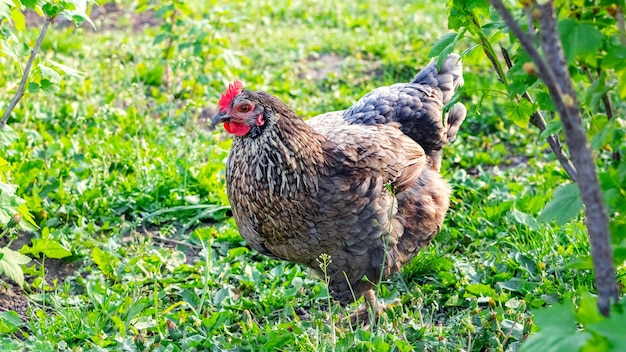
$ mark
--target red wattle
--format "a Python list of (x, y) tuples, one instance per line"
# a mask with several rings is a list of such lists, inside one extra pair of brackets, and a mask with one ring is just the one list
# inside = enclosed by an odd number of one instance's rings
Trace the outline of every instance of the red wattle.
[(230, 121), (231, 122), (226, 122), (224, 123), (224, 127), (226, 131), (237, 136), (245, 136), (250, 131), (251, 127), (247, 124)]

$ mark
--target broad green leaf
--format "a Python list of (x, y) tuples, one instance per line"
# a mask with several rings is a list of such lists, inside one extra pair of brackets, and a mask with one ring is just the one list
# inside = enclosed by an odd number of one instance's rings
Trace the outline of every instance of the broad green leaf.
[(50, 239), (32, 239), (32, 246), (25, 246), (19, 251), (24, 254), (32, 254), (37, 256), (42, 253), (46, 257), (58, 259), (66, 257), (71, 256), (71, 252), (64, 247), (58, 242)]
[(5, 275), (16, 283), (21, 287), (23, 286), (24, 282), (24, 275), (22, 270), (21, 265), (26, 264), (32, 259), (18, 252), (5, 247), (6, 248), (0, 248), (0, 253), (4, 256), (0, 260), (0, 273)]
[(120, 260), (111, 254), (111, 253), (103, 251), (99, 247), (94, 247), (92, 251), (92, 258), (96, 264), (105, 275), (110, 276), (114, 275), (114, 268)]
[(560, 119), (556, 118), (553, 119), (547, 122), (545, 130), (541, 132), (540, 137), (542, 139), (546, 139), (551, 135), (558, 135), (563, 129), (562, 123), (561, 123)]
[(0, 223), (4, 224), (8, 223), (12, 216), (18, 212), (17, 207), (25, 201), (22, 199), (13, 194), (13, 195), (3, 192), (0, 195)]
[(42, 10), (45, 15), (49, 17), (57, 17), (63, 10), (63, 6), (55, 4), (48, 2), (47, 2), (42, 6)]
[(7, 18), (11, 17), (11, 9), (14, 5), (12, 1), (10, 0), (0, 0), (0, 18)]
[(529, 75), (524, 69), (524, 65), (532, 61), (529, 55), (521, 51), (517, 56), (514, 63), (511, 67), (506, 74), (508, 78), (509, 84), (507, 88), (510, 94), (522, 94), (528, 90), (538, 79), (535, 75)]
[(509, 83), (508, 89), (511, 94), (517, 94), (521, 95), (529, 89), (538, 79), (536, 76), (526, 74), (521, 75), (514, 75)]
[(0, 27), (0, 39), (5, 40), (9, 39), (9, 38), (14, 36), (11, 30), (7, 27)]
[(23, 31), (26, 27), (25, 19), (24, 15), (20, 9), (16, 7), (11, 12), (11, 19), (13, 20), (13, 24), (18, 31)]
[(539, 216), (539, 221), (545, 222), (555, 218), (557, 224), (562, 225), (566, 223), (579, 214), (583, 206), (578, 185), (572, 183), (561, 186), (555, 190), (551, 201), (547, 203)]
[(33, 215), (28, 208), (28, 207), (26, 203), (21, 203), (17, 208), (17, 212), (22, 215), (22, 220), (20, 223), (20, 228), (24, 230), (31, 231), (38, 229), (38, 226), (35, 221)]
[(620, 351), (626, 344), (626, 335), (624, 332), (624, 327), (626, 323), (626, 313), (621, 309), (612, 309), (609, 317), (592, 324), (588, 324), (584, 327), (588, 330), (607, 339), (610, 345), (614, 348), (612, 351)]
[(475, 14), (486, 16), (490, 15), (489, 14), (490, 8), (490, 3), (486, 0), (464, 0), (463, 2), (467, 9)]
[(552, 111), (556, 111), (556, 106), (551, 96), (547, 93), (543, 91), (537, 94), (536, 99), (536, 103), (539, 107), (539, 109), (544, 110)]
[(443, 52), (449, 50), (448, 53), (452, 52), (451, 51), (450, 46), (454, 47), (454, 43), (457, 41), (458, 33), (453, 32), (445, 35), (436, 41), (431, 48), (428, 55), (429, 58), (439, 56)]
[(4, 192), (9, 194), (10, 195), (14, 195), (16, 191), (18, 186), (13, 184), (8, 184), (0, 181), (0, 192)]
[(48, 67), (41, 63), (39, 63), (38, 68), (41, 74), (41, 77), (48, 80), (53, 83), (58, 84), (60, 84), (59, 83), (61, 79), (60, 75), (53, 69)]
[(110, 317), (114, 324), (118, 330), (120, 334), (125, 334), (126, 330), (126, 327), (124, 323), (120, 317), (116, 315), (114, 315)]
[[(440, 67), (447, 56), (453, 52), (457, 43), (459, 39), (463, 37), (465, 33), (465, 30), (463, 30), (457, 34), (453, 33), (450, 34), (455, 34), (454, 38), (453, 38), (452, 42), (448, 43), (445, 47), (441, 48), (441, 49), (437, 57), (437, 66)], [(444, 37), (444, 42), (440, 45), (446, 44), (447, 40), (449, 39)], [(431, 50), (431, 53), (434, 48), (434, 46)], [(431, 57), (430, 54), (429, 57)]]
[(449, 9), (448, 22), (448, 28), (455, 30), (465, 27), (472, 26), (474, 17), (480, 18), (489, 17), (490, 5), (488, 1), (484, 0), (454, 0), (450, 2), (453, 6)]
[(20, 221), (19, 228), (23, 230), (31, 231), (37, 228), (34, 222), (32, 215), (29, 211), (25, 203), (25, 201), (16, 195), (8, 192), (0, 192), (0, 223), (7, 224), (15, 214), (21, 214), (24, 221)]
[(608, 68), (621, 69), (626, 68), (626, 47), (621, 45), (614, 45), (608, 48), (607, 53), (603, 59), (602, 64), (603, 68)]
[(538, 283), (531, 282), (517, 278), (512, 278), (512, 279), (505, 281), (497, 283), (499, 287), (510, 291), (517, 292), (531, 292), (535, 287), (539, 285)]
[(66, 75), (71, 76), (77, 78), (81, 78), (85, 73), (65, 65), (52, 60), (48, 60), (47, 63), (52, 64), (50, 65), (54, 66)]
[(42, 91), (48, 94), (53, 94), (57, 93), (60, 89), (59, 85), (47, 79), (42, 79), (40, 83), (40, 87)]
[(50, 341), (43, 341), (39, 340), (34, 343), (32, 349), (33, 351), (42, 352), (55, 352), (55, 350)]
[(3, 129), (1, 130), (0, 131), (0, 146), (3, 147), (8, 147), (12, 145), (14, 141), (16, 141), (19, 137), (19, 136), (9, 125), (5, 125)]
[(614, 262), (616, 266), (621, 265), (626, 261), (626, 247), (614, 247), (613, 254), (614, 258)]
[(470, 284), (465, 287), (465, 288), (469, 293), (480, 296), (495, 297), (497, 294), (493, 288), (488, 285), (482, 284)]
[(155, 45), (157, 45), (161, 43), (165, 40), (172, 36), (168, 33), (160, 33), (155, 36), (155, 37), (152, 44)]
[(619, 73), (618, 86), (618, 90), (619, 98), (623, 100), (626, 99), (626, 69), (624, 69)]
[(604, 37), (602, 33), (592, 25), (584, 23), (581, 23), (573, 19), (567, 19), (560, 21), (558, 26), (564, 50), (568, 63), (572, 63), (578, 56), (585, 61), (593, 63), (598, 49), (601, 45)]
[(36, 93), (40, 90), (40, 86), (38, 83), (34, 82), (29, 82), (27, 86), (27, 88), (28, 92), (32, 93)]
[(515, 221), (526, 226), (532, 230), (537, 230), (538, 228), (538, 224), (536, 219), (530, 215), (522, 212), (516, 209), (513, 209), (510, 213), (510, 215), (513, 219)]
[(602, 72), (597, 79), (594, 80), (585, 93), (583, 102), (581, 106), (585, 111), (589, 111), (592, 113), (598, 112), (598, 106), (603, 105), (602, 101), (603, 97), (612, 89), (613, 89), (613, 85), (610, 84), (606, 85), (606, 73)]
[(449, 10), (448, 23), (448, 28), (453, 30), (457, 30), (468, 25), (470, 20), (470, 17), (466, 10), (460, 5), (459, 6), (459, 1), (453, 1), (453, 7)]
[(593, 263), (592, 259), (590, 255), (586, 255), (588, 256), (582, 256), (567, 263), (565, 266), (567, 268), (583, 270), (593, 270)]
[(4, 43), (1, 47), (2, 52), (11, 57), (20, 60), (30, 54), (30, 47), (26, 43), (22, 42), (18, 42), (14, 43)]
[(507, 115), (515, 124), (521, 127), (525, 127), (528, 125), (530, 117), (536, 111), (536, 107), (527, 100), (523, 99), (518, 102), (512, 101), (507, 102), (504, 107)]
[(603, 320), (603, 317), (599, 311), (597, 305), (597, 299), (588, 292), (584, 292), (578, 304), (578, 308), (575, 314), (578, 322), (585, 325), (599, 322)]
[(624, 243), (624, 246), (626, 246), (626, 223), (618, 220), (613, 220), (609, 223), (611, 235), (611, 239), (614, 244), (617, 244)]
[(0, 313), (0, 333), (9, 334), (14, 332), (20, 329), (23, 324), (22, 320), (18, 313), (11, 311), (4, 311)]
[(86, 12), (87, 8), (87, 0), (68, 0), (65, 2), (74, 5), (72, 6), (66, 6), (62, 14), (66, 18), (71, 21), (77, 26), (81, 25), (85, 21), (91, 25), (94, 30), (96, 30), (96, 27), (89, 17)]
[(603, 148), (613, 140), (615, 131), (624, 128), (620, 124), (619, 119), (608, 119), (607, 115), (597, 114), (592, 117), (588, 134), (590, 138), (590, 145), (592, 149), (597, 150)]
[(477, 44), (464, 51), (461, 56), (462, 56), (464, 64), (477, 64), (479, 63), (486, 57), (484, 51), (483, 51), (481, 46)]
[(26, 7), (32, 10), (33, 10), (39, 5), (41, 0), (20, 0), (21, 3)]
[(564, 304), (538, 310), (534, 312), (534, 317), (535, 323), (539, 328), (539, 332), (529, 337), (522, 345), (520, 351), (523, 352), (533, 352), (537, 351), (548, 352), (566, 352), (577, 351), (593, 336), (589, 333), (585, 332), (578, 332), (576, 329), (576, 322), (574, 316), (574, 308), (571, 302), (566, 301)]

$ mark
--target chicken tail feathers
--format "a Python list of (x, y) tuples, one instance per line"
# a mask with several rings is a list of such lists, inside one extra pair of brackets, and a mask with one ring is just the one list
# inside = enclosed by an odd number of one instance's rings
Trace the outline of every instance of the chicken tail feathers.
[(423, 84), (433, 87), (438, 87), (441, 91), (443, 95), (443, 105), (447, 104), (452, 98), (457, 89), (464, 84), (462, 69), (462, 63), (458, 54), (451, 54), (445, 58), (441, 66), (441, 68), (437, 69), (437, 63), (434, 59), (424, 68), (416, 74), (411, 83)]
[(466, 116), (467, 112), (466, 107), (461, 103), (457, 103), (448, 111), (448, 115), (446, 121), (446, 136), (447, 138), (446, 143), (450, 143), (454, 141), (459, 128), (464, 120)]

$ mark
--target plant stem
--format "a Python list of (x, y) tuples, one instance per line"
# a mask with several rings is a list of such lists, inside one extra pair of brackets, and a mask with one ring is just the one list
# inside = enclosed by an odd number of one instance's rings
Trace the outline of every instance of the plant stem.
[(479, 37), (481, 45), (485, 54), (489, 60), (496, 71), (501, 82), (506, 86), (508, 91), (508, 81), (505, 73), (499, 61), (495, 52), (488, 39), (485, 35), (481, 28), (480, 24), (476, 16), (472, 15), (472, 21), (469, 26), (470, 32)]
[(32, 50), (28, 61), (24, 69), (23, 75), (17, 90), (9, 105), (9, 106), (3, 115), (0, 121), (0, 130), (4, 129), (10, 115), (16, 106), (19, 101), (24, 95), (24, 89), (26, 85), (28, 79), (36, 56), (40, 48), (49, 26), (54, 19), (54, 17), (47, 17), (44, 23), (38, 38)]
[[(576, 170), (570, 159), (568, 157), (564, 152), (560, 141), (557, 135), (550, 135), (546, 139), (557, 159), (570, 178), (576, 183)], [(532, 125), (538, 128), (542, 132), (546, 129), (547, 125), (546, 121), (541, 111), (537, 110), (531, 117), (529, 121)], [(507, 50), (503, 47), (501, 47), (502, 54), (509, 69), (512, 67), (512, 62)], [(532, 104), (535, 102), (527, 91), (522, 94), (523, 98), (527, 100)]]

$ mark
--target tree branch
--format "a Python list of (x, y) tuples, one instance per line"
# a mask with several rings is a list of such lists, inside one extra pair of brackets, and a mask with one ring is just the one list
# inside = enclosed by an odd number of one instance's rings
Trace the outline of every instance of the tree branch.
[(617, 24), (619, 32), (619, 37), (621, 45), (626, 46), (626, 22), (624, 16), (624, 12), (622, 6), (617, 6), (616, 14), (615, 17)]
[(19, 101), (24, 95), (24, 89), (26, 85), (28, 79), (36, 56), (40, 48), (49, 26), (54, 19), (53, 17), (47, 17), (44, 23), (39, 36), (32, 50), (28, 61), (24, 69), (23, 75), (17, 90), (2, 118), (0, 121), (0, 130), (4, 129), (10, 115), (16, 106)]
[(531, 38), (523, 32), (501, 0), (490, 0), (491, 4), (503, 19), (537, 66), (539, 75), (548, 88), (551, 95), (555, 101), (564, 127), (565, 139), (570, 151), (573, 163), (578, 173), (578, 184), (586, 213), (588, 234), (594, 267), (596, 286), (598, 293), (598, 308), (603, 315), (608, 316), (611, 301), (616, 302), (619, 297), (616, 280), (616, 275), (608, 227), (608, 218), (603, 202), (597, 177), (595, 171), (595, 165), (588, 146), (577, 103), (557, 29), (554, 7), (552, 0), (543, 1), (538, 5), (541, 36), (541, 44), (547, 59), (551, 63), (549, 67), (533, 44)]

